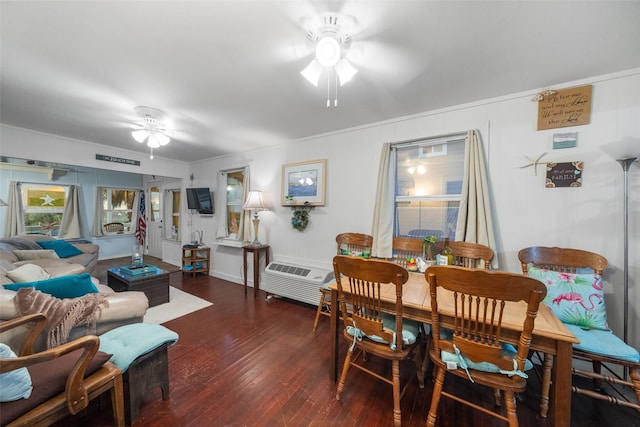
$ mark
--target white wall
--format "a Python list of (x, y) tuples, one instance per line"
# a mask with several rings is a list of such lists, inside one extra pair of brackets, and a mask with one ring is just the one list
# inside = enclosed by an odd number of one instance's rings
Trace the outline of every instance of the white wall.
[[(609, 259), (609, 267), (605, 275), (605, 289), (611, 327), (621, 336), (623, 327), (622, 250), (623, 173), (621, 167), (600, 149), (600, 145), (632, 136), (640, 137), (640, 70), (559, 85), (558, 89), (593, 83), (593, 98), (590, 124), (578, 127), (537, 131), (537, 103), (530, 101), (535, 92), (522, 93), (318, 136), (269, 149), (202, 161), (192, 164), (196, 185), (216, 186), (218, 170), (252, 163), (252, 188), (262, 190), (271, 203), (271, 211), (260, 213), (260, 240), (272, 245), (272, 259), (330, 269), (330, 261), (335, 252), (334, 235), (347, 231), (370, 233), (381, 144), (474, 129), (480, 130), (486, 155), (493, 206), (500, 269), (521, 272), (516, 253), (522, 248), (535, 245), (570, 247), (601, 253)], [(309, 228), (303, 232), (295, 231), (290, 224), (292, 209), (280, 206), (281, 164), (327, 158), (326, 205), (312, 210)], [(629, 334), (631, 343), (640, 347), (640, 164), (633, 165), (630, 175), (629, 289)], [(537, 176), (531, 168), (519, 168), (529, 162), (523, 156), (536, 157), (545, 152), (544, 161), (584, 161), (583, 187), (545, 189), (545, 167), (539, 165)], [(214, 246), (212, 252), (213, 275), (241, 282), (241, 249)], [(192, 217), (193, 228), (205, 230), (205, 242), (213, 245), (217, 224), (215, 215), (211, 218)], [(552, 133), (578, 132), (576, 148), (552, 150)]]
[[(640, 136), (640, 69), (568, 83), (553, 88), (559, 89), (593, 83), (592, 111), (590, 125), (542, 131), (536, 131), (537, 103), (531, 101), (534, 91), (502, 97), (313, 137), (267, 149), (200, 161), (189, 165), (159, 159), (144, 162), (136, 171), (146, 174), (167, 175), (166, 170), (186, 180), (191, 171), (194, 175), (193, 186), (216, 187), (218, 171), (248, 164), (252, 167), (252, 188), (263, 190), (272, 210), (260, 213), (260, 240), (272, 245), (272, 259), (328, 268), (335, 251), (335, 234), (347, 231), (370, 233), (380, 151), (383, 143), (400, 141), (474, 129), (480, 129), (486, 155), (494, 212), (500, 269), (519, 273), (517, 251), (523, 247), (535, 245), (573, 247), (600, 253), (609, 259), (609, 267), (605, 275), (605, 287), (610, 326), (622, 335), (622, 267), (623, 263), (622, 238), (623, 175), (620, 166), (599, 148), (603, 144)], [(280, 206), (282, 164), (327, 158), (326, 205), (312, 210), (309, 228), (303, 232), (295, 231), (290, 224), (292, 209)], [(10, 156), (69, 163), (69, 151), (78, 165), (100, 167), (94, 159), (96, 152), (127, 158), (146, 160), (143, 155), (126, 151), (112, 152), (83, 143), (37, 134), (25, 138), (13, 129), (0, 127), (0, 154)], [(640, 348), (640, 164), (634, 164), (629, 175), (629, 231), (630, 343)], [(218, 216), (208, 217), (188, 214), (185, 203), (183, 232), (183, 242), (191, 240), (191, 230), (204, 230), (204, 242), (212, 246), (212, 275), (242, 283), (242, 253), (240, 249), (214, 245)], [(531, 168), (521, 169), (528, 162), (523, 156), (535, 157), (547, 151), (544, 161), (584, 161), (583, 187), (548, 189), (544, 187), (545, 173), (540, 165), (536, 176)], [(579, 139), (575, 148), (552, 150), (552, 133), (576, 131)], [(115, 164), (113, 169), (131, 171), (131, 167)], [(51, 150), (52, 139), (63, 144)], [(4, 184), (0, 188), (0, 197), (4, 198), (6, 190)]]

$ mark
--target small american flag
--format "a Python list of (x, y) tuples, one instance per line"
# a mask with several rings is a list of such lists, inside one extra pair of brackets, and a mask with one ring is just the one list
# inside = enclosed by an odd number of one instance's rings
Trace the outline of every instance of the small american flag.
[(144, 191), (140, 191), (140, 198), (138, 218), (135, 233), (138, 245), (144, 245), (145, 238), (146, 234), (146, 226), (145, 213), (146, 209), (145, 204), (145, 198)]

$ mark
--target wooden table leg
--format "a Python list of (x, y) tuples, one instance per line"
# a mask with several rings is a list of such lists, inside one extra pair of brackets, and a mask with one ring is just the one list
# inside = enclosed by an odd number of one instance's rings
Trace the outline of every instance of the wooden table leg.
[(553, 395), (552, 399), (552, 410), (555, 427), (569, 427), (571, 423), (572, 371), (572, 344), (564, 341), (558, 341), (552, 380)]
[(333, 382), (336, 383), (338, 378), (338, 324), (338, 294), (336, 290), (331, 290), (331, 301), (330, 305), (331, 309), (330, 322), (330, 375)]
[(245, 249), (243, 249), (243, 262), (244, 290), (245, 296), (247, 293), (247, 250)]
[(259, 255), (260, 251), (258, 250), (254, 250), (253, 253), (253, 266), (254, 294), (254, 298), (256, 297), (259, 290)]

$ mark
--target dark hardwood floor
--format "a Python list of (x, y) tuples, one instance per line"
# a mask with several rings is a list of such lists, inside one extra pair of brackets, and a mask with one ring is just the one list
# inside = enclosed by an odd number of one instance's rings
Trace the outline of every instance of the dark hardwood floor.
[[(171, 396), (164, 402), (159, 389), (150, 392), (140, 411), (140, 417), (134, 427), (164, 426), (392, 426), (392, 392), (389, 386), (357, 370), (351, 372), (341, 401), (335, 400), (335, 386), (329, 378), (329, 327), (327, 317), (323, 318), (316, 334), (312, 333), (315, 307), (275, 298), (267, 300), (263, 291), (255, 299), (251, 288), (246, 298), (241, 285), (202, 275), (193, 277), (185, 275), (179, 288), (212, 302), (212, 306), (163, 324), (179, 334), (180, 338), (177, 344), (169, 349)], [(572, 426), (640, 426), (640, 415), (637, 411), (574, 395)], [(403, 426), (424, 426), (430, 400), (432, 383), (428, 377), (425, 389), (420, 389), (414, 376), (401, 402)], [(506, 424), (443, 397), (440, 408), (438, 426), (500, 426)], [(529, 386), (518, 403), (518, 415), (521, 427), (552, 425), (537, 415), (539, 382), (535, 375), (530, 375)], [(65, 419), (59, 426), (106, 426), (112, 423), (110, 407), (107, 401), (93, 403), (85, 413)], [(492, 408), (493, 391), (462, 381), (448, 379), (444, 387), (453, 388)], [(341, 354), (346, 353), (347, 345), (341, 342)], [(108, 263), (100, 262), (103, 270)]]

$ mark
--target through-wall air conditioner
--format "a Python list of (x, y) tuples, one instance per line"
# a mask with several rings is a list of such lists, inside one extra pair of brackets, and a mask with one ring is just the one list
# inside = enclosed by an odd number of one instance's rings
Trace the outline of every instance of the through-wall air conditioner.
[(264, 289), (267, 293), (299, 301), (317, 306), (319, 302), (320, 296), (319, 288), (325, 283), (333, 279), (333, 272), (329, 270), (286, 263), (278, 262), (271, 262), (266, 268), (264, 276)]

